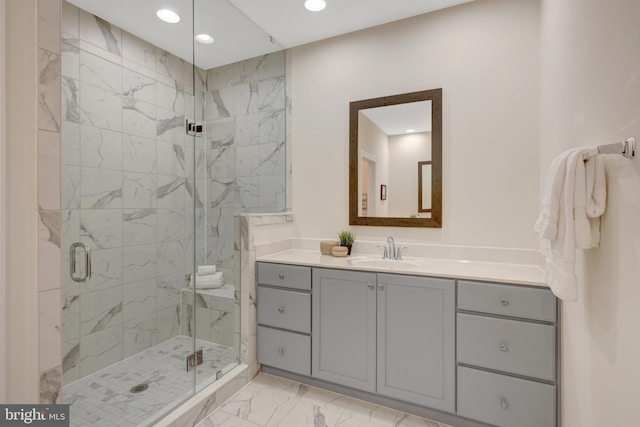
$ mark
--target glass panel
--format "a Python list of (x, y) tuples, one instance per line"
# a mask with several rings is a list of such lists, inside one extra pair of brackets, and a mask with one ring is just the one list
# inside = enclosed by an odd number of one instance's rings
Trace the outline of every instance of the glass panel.
[[(186, 274), (194, 270), (194, 218), (205, 210), (197, 202), (203, 183), (194, 179), (195, 138), (185, 136), (185, 116), (197, 116), (192, 69), (192, 2), (181, 2), (177, 11), (181, 16), (180, 27), (172, 38), (174, 44), (187, 46), (188, 56), (179, 57), (167, 47), (154, 45), (138, 32), (142, 25), (127, 26), (127, 20), (107, 2), (72, 1), (77, 5), (63, 2), (62, 20), (63, 118), (62, 135), (63, 253), (62, 266), (65, 302), (63, 308), (64, 400), (71, 405), (71, 426), (99, 425), (117, 412), (120, 426), (147, 425), (193, 394), (195, 371), (187, 372), (187, 356), (194, 351), (194, 341), (188, 328), (193, 323), (184, 301), (193, 302), (193, 292), (186, 292)], [(91, 249), (93, 276), (84, 283), (71, 280), (69, 272), (69, 247), (74, 242), (83, 242)], [(143, 10), (155, 12), (154, 1), (138, 0), (126, 13)], [(158, 18), (135, 15), (133, 22)]]

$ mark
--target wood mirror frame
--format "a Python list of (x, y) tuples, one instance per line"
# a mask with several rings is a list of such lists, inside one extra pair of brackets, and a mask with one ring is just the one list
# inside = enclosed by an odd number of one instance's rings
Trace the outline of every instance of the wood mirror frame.
[[(442, 228), (442, 88), (409, 93), (351, 102), (350, 106), (349, 161), (349, 225), (378, 226), (417, 227)], [(431, 101), (432, 121), (432, 133), (431, 138), (432, 150), (431, 157), (432, 171), (431, 192), (432, 198), (430, 218), (392, 217), (378, 217), (358, 216), (358, 197), (359, 151), (358, 147), (359, 115), (360, 110), (415, 102)], [(415, 168), (415, 163), (408, 167)]]

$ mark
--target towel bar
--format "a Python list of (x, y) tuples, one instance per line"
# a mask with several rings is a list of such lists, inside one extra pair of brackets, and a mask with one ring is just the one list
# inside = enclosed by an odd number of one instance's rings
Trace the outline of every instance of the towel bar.
[(634, 137), (630, 137), (622, 142), (613, 144), (603, 145), (598, 146), (588, 153), (584, 154), (584, 159), (586, 160), (599, 154), (621, 154), (628, 158), (635, 158), (636, 138)]

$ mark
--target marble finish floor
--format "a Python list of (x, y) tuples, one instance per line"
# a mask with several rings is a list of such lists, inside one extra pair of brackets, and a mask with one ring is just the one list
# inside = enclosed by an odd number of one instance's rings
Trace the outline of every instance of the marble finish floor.
[(445, 425), (389, 408), (366, 402), (336, 393), (262, 373), (210, 415), (196, 426), (199, 427), (370, 427), (450, 427)]
[[(65, 386), (63, 390), (64, 403), (70, 403), (70, 423), (72, 427), (113, 427), (147, 425), (159, 412), (183, 399), (193, 391), (194, 371), (186, 372), (186, 356), (193, 351), (192, 338), (185, 336), (177, 336), (104, 369)], [(203, 349), (204, 362), (195, 370), (198, 385), (215, 376), (218, 371), (225, 373), (237, 364), (236, 353), (232, 348), (201, 340), (196, 340), (196, 349)], [(140, 393), (131, 393), (130, 389), (137, 384), (148, 384), (148, 389)]]

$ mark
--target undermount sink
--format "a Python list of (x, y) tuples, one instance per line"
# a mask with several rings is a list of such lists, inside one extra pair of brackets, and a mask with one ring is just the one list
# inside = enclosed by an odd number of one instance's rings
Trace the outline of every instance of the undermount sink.
[(421, 267), (421, 263), (416, 262), (407, 260), (395, 260), (378, 258), (366, 257), (361, 258), (352, 258), (348, 260), (348, 264), (355, 266), (372, 268), (395, 269), (401, 269)]

